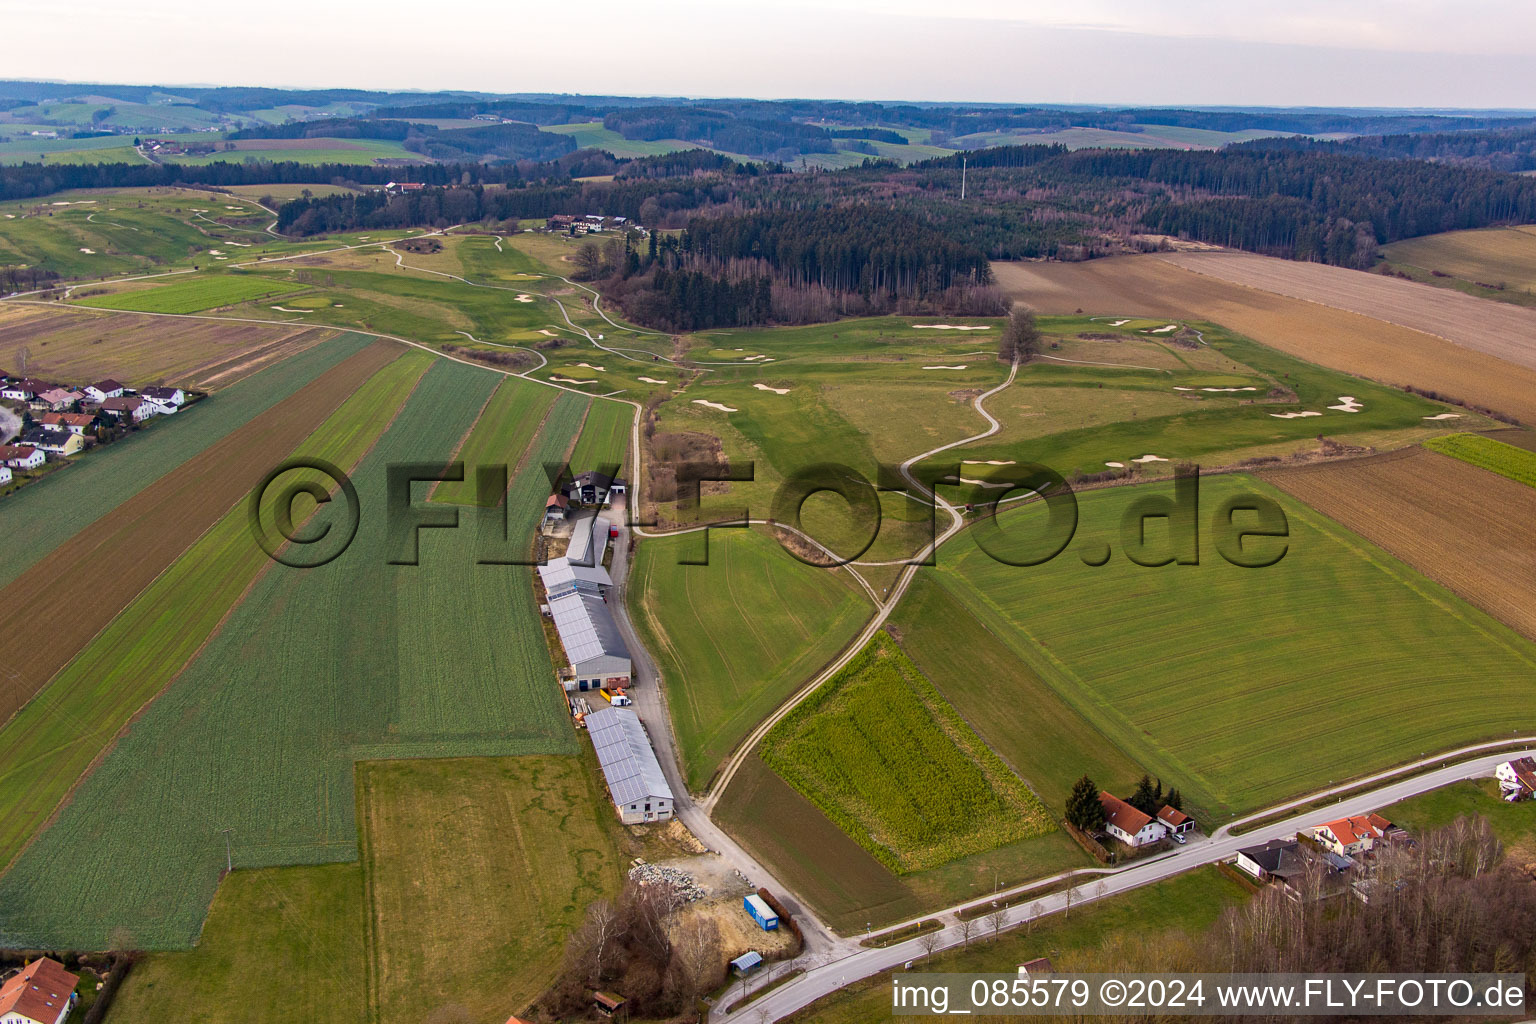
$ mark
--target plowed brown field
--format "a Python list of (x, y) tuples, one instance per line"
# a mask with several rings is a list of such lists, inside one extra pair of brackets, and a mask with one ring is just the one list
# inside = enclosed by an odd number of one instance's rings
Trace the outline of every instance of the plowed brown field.
[(79, 385), (110, 376), (136, 387), (163, 382), (205, 390), (226, 386), (266, 365), (335, 336), (336, 331), (321, 328), (154, 317), (116, 312), (105, 314), (37, 305), (0, 304), (0, 369), (25, 373)]
[(1262, 477), (1388, 551), (1528, 637), (1536, 637), (1536, 489), (1430, 450), (1411, 448), (1371, 458), (1286, 469), (1266, 474)]
[(0, 619), (0, 650), (5, 671), (0, 679), (0, 721), (6, 720), (33, 696), (124, 607), (259, 482), (271, 467), (288, 455), (366, 379), (401, 353), (397, 344), (380, 340), (335, 366), (297, 392), (188, 461), (175, 468), (67, 541), (0, 591), (0, 606), (12, 612)]
[(998, 283), (1014, 297), (1045, 313), (1135, 314), (1211, 320), (1277, 349), (1326, 367), (1393, 384), (1431, 389), (1536, 423), (1536, 371), (1419, 331), (1352, 312), (1194, 273), (1154, 256), (1126, 256), (1079, 263), (994, 263)]

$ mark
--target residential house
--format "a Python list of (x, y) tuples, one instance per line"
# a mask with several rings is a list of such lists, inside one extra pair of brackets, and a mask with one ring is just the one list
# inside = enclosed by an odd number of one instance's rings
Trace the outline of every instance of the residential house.
[(1157, 811), (1156, 819), (1166, 827), (1170, 834), (1181, 834), (1191, 832), (1195, 829), (1195, 821), (1189, 816), (1169, 805), (1165, 805)]
[(9, 381), (0, 390), (0, 398), (20, 402), (31, 402), (38, 394), (24, 381)]
[(44, 957), (29, 963), (0, 986), (0, 1021), (4, 1024), (61, 1024), (76, 1001), (75, 990), (79, 979), (54, 960)]
[(8, 466), (0, 465), (0, 486), (11, 483), (13, 477), (13, 472)]
[(43, 466), (46, 462), (46, 454), (35, 447), (11, 445), (0, 445), (0, 461), (12, 469), (33, 470)]
[(36, 400), (45, 405), (47, 409), (57, 412), (67, 409), (85, 397), (83, 393), (62, 387), (58, 387), (39, 393)]
[(179, 407), (185, 404), (186, 395), (183, 389), (173, 387), (151, 386), (140, 389), (139, 393), (141, 397), (161, 405), (171, 405)]
[(101, 412), (118, 418), (127, 416), (137, 423), (142, 421), (156, 414), (155, 407), (150, 403), (136, 396), (126, 397), (119, 396), (108, 398), (101, 402)]
[(1045, 975), (1055, 973), (1053, 964), (1049, 957), (1038, 957), (1018, 966), (1018, 975)]
[(1343, 818), (1316, 826), (1311, 829), (1312, 836), (1322, 847), (1336, 854), (1347, 857), (1370, 851), (1393, 830), (1392, 824), (1378, 813)]
[(70, 456), (77, 454), (83, 449), (85, 442), (84, 436), (66, 431), (51, 430), (44, 427), (36, 427), (24, 433), (18, 440), (21, 445), (36, 448), (53, 455)]
[(569, 231), (575, 221), (574, 217), (570, 215), (559, 214), (548, 217), (546, 225), (549, 231)]
[(112, 379), (107, 379), (86, 386), (84, 390), (87, 397), (97, 402), (104, 402), (109, 399), (121, 397), (124, 393), (124, 385)]
[(1236, 867), (1260, 881), (1275, 879), (1286, 881), (1299, 877), (1305, 872), (1305, 864), (1300, 854), (1298, 840), (1293, 839), (1275, 839), (1263, 844), (1240, 849), (1235, 860)]
[(39, 421), (44, 428), (56, 431), (67, 431), (71, 433), (83, 435), (90, 431), (96, 422), (95, 417), (89, 414), (56, 412), (43, 415)]
[(1495, 771), (1495, 776), (1499, 784), (1502, 798), (1507, 801), (1516, 801), (1536, 798), (1536, 760), (1531, 757), (1523, 757), (1499, 764)]
[(1106, 831), (1112, 836), (1132, 847), (1140, 847), (1153, 844), (1166, 837), (1168, 830), (1166, 825), (1107, 792), (1101, 791), (1099, 798), (1104, 811)]
[(586, 716), (584, 722), (589, 732), (612, 800), (624, 824), (670, 820), (673, 816), (674, 798), (658, 762), (643, 725), (632, 709), (606, 706)]
[(566, 483), (564, 490), (571, 501), (584, 505), (603, 506), (609, 505), (614, 495), (625, 493), (627, 488), (625, 480), (595, 471), (587, 471), (578, 475), (572, 480)]
[(399, 182), (389, 181), (384, 187), (386, 193), (397, 195), (420, 191), (426, 187), (424, 183), (408, 182)]

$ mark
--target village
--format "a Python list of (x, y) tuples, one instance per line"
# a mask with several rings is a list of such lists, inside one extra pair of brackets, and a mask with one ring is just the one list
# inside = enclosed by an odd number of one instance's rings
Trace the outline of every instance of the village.
[(97, 445), (111, 442), (157, 416), (172, 415), (204, 396), (174, 386), (147, 386), (136, 390), (110, 378), (83, 385), (68, 385), (0, 371), (0, 495), (38, 478)]

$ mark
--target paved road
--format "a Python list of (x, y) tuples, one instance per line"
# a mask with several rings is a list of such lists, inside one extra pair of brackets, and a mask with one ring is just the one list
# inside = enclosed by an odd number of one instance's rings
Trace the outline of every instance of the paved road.
[[(1264, 825), (1238, 837), (1227, 835), (1199, 839), (1167, 856), (1115, 870), (1076, 873), (1082, 880), (1073, 889), (1044, 896), (1032, 903), (1005, 912), (1006, 928), (1037, 918), (1064, 910), (1069, 890), (1073, 906), (1122, 893), (1200, 866), (1231, 858), (1239, 849), (1290, 835), (1318, 821), (1367, 812), (1460, 780), (1489, 776), (1498, 763), (1522, 755), (1520, 751), (1486, 754), (1340, 800), (1335, 804)], [(925, 952), (915, 939), (881, 949), (860, 950), (853, 955), (818, 966), (732, 1014), (711, 1015), (714, 1022), (738, 1021), (755, 1024), (784, 1017), (856, 980), (896, 968), (910, 960), (921, 961)], [(965, 941), (951, 913), (940, 914), (951, 922), (939, 934), (942, 949), (960, 945)], [(993, 965), (996, 970), (1009, 971), (1017, 967), (1012, 962)], [(978, 927), (971, 940), (977, 942), (984, 929)], [(1536, 745), (1523, 754), (1536, 756)], [(1022, 888), (1032, 888), (1047, 880), (1040, 880)], [(973, 906), (989, 902), (984, 898), (968, 905)]]

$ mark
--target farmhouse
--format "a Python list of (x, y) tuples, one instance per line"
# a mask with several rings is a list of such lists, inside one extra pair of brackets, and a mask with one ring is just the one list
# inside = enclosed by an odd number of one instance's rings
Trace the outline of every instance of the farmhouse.
[(1313, 827), (1311, 831), (1316, 841), (1326, 849), (1341, 856), (1351, 856), (1358, 853), (1369, 852), (1393, 830), (1392, 824), (1379, 814), (1372, 814), (1347, 817)]
[(384, 192), (391, 194), (403, 194), (422, 190), (426, 187), (423, 183), (409, 182), (398, 182), (390, 181), (384, 185)]
[(583, 505), (598, 506), (606, 506), (610, 504), (613, 496), (627, 493), (627, 484), (624, 479), (593, 471), (586, 471), (576, 477), (565, 485), (564, 491), (571, 501)]
[(642, 723), (633, 711), (625, 708), (606, 707), (587, 715), (585, 721), (612, 799), (621, 820), (626, 824), (670, 820), (673, 816), (673, 795), (665, 779)]
[(52, 430), (39, 426), (28, 431), (18, 440), (23, 445), (39, 449), (49, 454), (71, 456), (79, 453), (84, 448), (84, 436), (67, 431)]
[(75, 992), (78, 977), (66, 971), (62, 965), (49, 958), (42, 958), (30, 963), (0, 986), (0, 1022), (7, 1024), (61, 1024), (77, 1000)]
[(551, 231), (568, 231), (572, 226), (575, 220), (574, 216), (562, 214), (551, 215), (547, 220), (546, 227)]
[(1502, 799), (1511, 802), (1536, 798), (1536, 760), (1528, 756), (1498, 764), (1494, 774), (1499, 783)]
[(141, 397), (161, 405), (171, 405), (179, 407), (185, 404), (186, 396), (182, 389), (171, 387), (152, 386), (141, 389), (139, 393)]
[(1300, 876), (1304, 870), (1304, 863), (1299, 852), (1299, 842), (1293, 838), (1272, 840), (1264, 844), (1240, 849), (1235, 860), (1236, 867), (1262, 882), (1274, 878), (1285, 880)]
[(127, 414), (134, 422), (140, 422), (156, 414), (155, 406), (138, 397), (126, 397), (118, 396), (109, 398), (101, 402), (101, 411), (106, 414), (120, 418)]
[(71, 433), (83, 435), (95, 424), (95, 417), (89, 414), (79, 413), (50, 413), (41, 417), (39, 421), (44, 428), (55, 431), (66, 431)]
[(41, 450), (27, 446), (0, 445), (0, 462), (13, 469), (33, 470), (45, 464), (47, 455)]
[(1104, 811), (1107, 833), (1132, 847), (1140, 847), (1160, 841), (1167, 835), (1169, 829), (1166, 825), (1107, 792), (1101, 791), (1099, 798)]
[(124, 385), (112, 379), (108, 379), (86, 386), (85, 394), (93, 400), (102, 403), (108, 399), (121, 397), (124, 393)]

